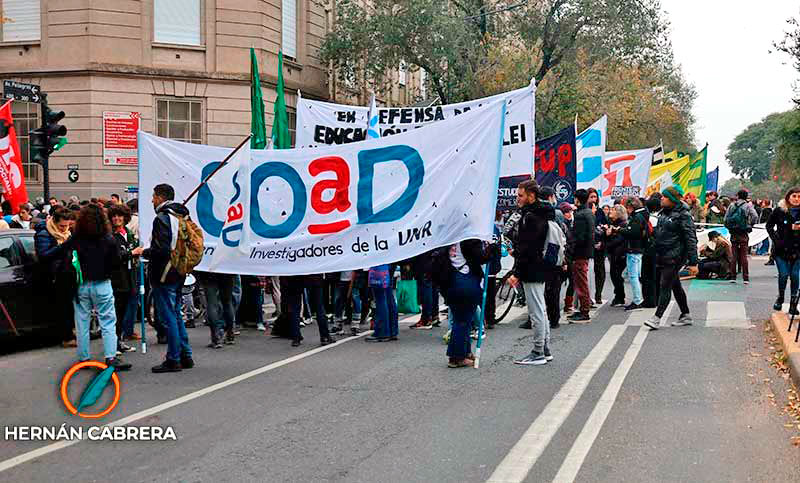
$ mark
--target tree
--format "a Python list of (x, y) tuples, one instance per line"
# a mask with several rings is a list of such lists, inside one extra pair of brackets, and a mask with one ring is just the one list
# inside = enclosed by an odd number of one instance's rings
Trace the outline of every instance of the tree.
[(733, 171), (736, 175), (750, 179), (753, 183), (758, 184), (769, 178), (775, 165), (776, 155), (782, 140), (782, 125), (793, 112), (774, 113), (769, 115), (759, 122), (748, 126), (745, 130), (735, 137), (734, 141), (729, 145), (726, 157)]
[[(784, 37), (780, 42), (774, 42), (773, 44), (777, 51), (781, 52), (790, 56), (796, 70), (800, 71), (800, 21), (796, 18), (791, 18), (786, 21), (789, 27), (789, 31), (785, 32)], [(793, 100), (800, 107), (800, 97)], [(797, 90), (796, 85), (794, 90)]]

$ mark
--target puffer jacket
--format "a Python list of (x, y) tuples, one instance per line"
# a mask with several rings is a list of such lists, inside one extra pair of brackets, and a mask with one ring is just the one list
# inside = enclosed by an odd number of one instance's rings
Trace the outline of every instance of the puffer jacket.
[(800, 257), (800, 230), (792, 230), (793, 223), (800, 222), (800, 211), (794, 217), (786, 205), (785, 200), (781, 200), (776, 209), (774, 209), (767, 222), (766, 227), (774, 246), (773, 256), (788, 260), (794, 260)]
[(695, 227), (688, 206), (682, 202), (671, 209), (664, 208), (660, 213), (654, 235), (654, 242), (655, 252), (660, 262), (684, 264), (688, 261), (688, 265), (692, 266), (697, 265), (698, 259), (697, 241)]
[(570, 251), (573, 260), (580, 260), (593, 258), (594, 254), (595, 236), (595, 217), (590, 208), (586, 206), (577, 210), (574, 214)]
[(626, 247), (626, 239), (623, 237), (622, 232), (626, 227), (625, 223), (619, 221), (610, 222), (609, 226), (615, 227), (619, 227), (621, 231), (613, 232), (609, 235), (603, 232), (602, 237), (605, 248), (609, 259), (620, 259), (625, 258), (627, 250)]
[(169, 261), (173, 246), (173, 237), (177, 236), (178, 226), (178, 220), (169, 213), (186, 216), (190, 213), (182, 204), (174, 202), (168, 202), (159, 206), (156, 212), (156, 217), (153, 222), (150, 247), (144, 250), (142, 257), (150, 261), (149, 276), (151, 284), (159, 285), (164, 284), (183, 284), (183, 278), (174, 268), (170, 268), (163, 282), (162, 277)]
[(543, 268), (543, 251), (549, 227), (548, 221), (555, 221), (555, 211), (553, 206), (548, 203), (538, 201), (522, 208), (518, 229), (518, 239), (514, 254), (515, 262), (513, 272), (516, 277), (523, 282), (545, 283), (552, 272)]
[(629, 218), (627, 226), (620, 231), (620, 235), (626, 240), (627, 253), (636, 254), (642, 254), (646, 248), (647, 242), (647, 226), (648, 216), (646, 208), (640, 208), (633, 213)]
[(136, 285), (135, 271), (134, 271), (136, 259), (130, 253), (138, 244), (133, 234), (129, 230), (125, 236), (118, 232), (113, 233), (113, 238), (117, 246), (120, 259), (120, 263), (111, 275), (112, 288), (114, 292), (128, 293), (132, 291)]

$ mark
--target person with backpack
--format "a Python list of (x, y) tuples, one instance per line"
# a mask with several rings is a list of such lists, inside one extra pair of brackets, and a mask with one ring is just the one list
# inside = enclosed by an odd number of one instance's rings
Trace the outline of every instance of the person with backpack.
[(733, 253), (733, 265), (731, 271), (730, 279), (731, 283), (736, 283), (738, 270), (741, 269), (743, 277), (744, 284), (749, 284), (749, 266), (748, 262), (749, 242), (749, 234), (752, 230), (752, 226), (756, 224), (758, 220), (758, 215), (752, 204), (748, 200), (749, 193), (745, 190), (740, 190), (737, 194), (737, 200), (728, 209), (725, 218), (725, 226), (729, 231), (731, 235), (731, 241)]
[(570, 246), (568, 250), (572, 257), (572, 271), (575, 288), (580, 305), (579, 311), (567, 318), (573, 323), (587, 323), (591, 320), (589, 313), (592, 303), (589, 293), (589, 282), (588, 277), (589, 261), (594, 256), (595, 238), (595, 218), (589, 203), (589, 192), (584, 189), (580, 189), (575, 192), (575, 199), (578, 209), (574, 215), (573, 227)]
[(687, 205), (682, 200), (683, 194), (680, 186), (670, 186), (662, 191), (661, 203), (662, 207), (654, 233), (654, 244), (657, 265), (660, 271), (658, 306), (654, 315), (643, 323), (653, 330), (659, 330), (661, 318), (666, 310), (673, 293), (680, 310), (679, 320), (672, 322), (672, 326), (689, 326), (693, 323), (689, 310), (686, 294), (682, 287), (679, 275), (681, 268), (687, 263), (691, 275), (698, 274), (698, 253), (695, 226)]
[(772, 212), (766, 226), (774, 247), (774, 258), (779, 272), (778, 281), (778, 295), (773, 308), (777, 310), (782, 310), (787, 281), (791, 278), (789, 315), (800, 315), (798, 308), (798, 297), (800, 297), (800, 186), (789, 189), (784, 198)]
[[(535, 180), (529, 180), (518, 185), (517, 204), (522, 209), (518, 229), (518, 240), (515, 250), (515, 262), (509, 282), (513, 287), (522, 282), (527, 303), (528, 313), (534, 332), (534, 347), (528, 355), (513, 362), (523, 365), (543, 365), (554, 359), (550, 347), (550, 326), (546, 316), (545, 283), (560, 266), (563, 261), (563, 246), (554, 248), (560, 251), (561, 261), (557, 253), (553, 259), (550, 243), (551, 235), (556, 237), (559, 233), (550, 233), (551, 229), (557, 231), (561, 230), (555, 222), (555, 208), (539, 198), (539, 188)], [(562, 235), (561, 241), (565, 243)]]
[(626, 242), (626, 266), (632, 294), (632, 302), (624, 308), (627, 311), (642, 309), (644, 301), (641, 282), (642, 272), (643, 253), (649, 244), (653, 233), (653, 228), (649, 221), (646, 209), (638, 197), (629, 197), (623, 202), (628, 214), (628, 225), (619, 232)]
[[(166, 358), (163, 363), (152, 368), (153, 373), (177, 372), (194, 367), (192, 351), (181, 312), (182, 289), (186, 272), (182, 273), (173, 264), (172, 257), (179, 263), (194, 262), (197, 254), (195, 245), (187, 246), (186, 240), (173, 239), (175, 234), (181, 235), (182, 230), (185, 234), (189, 229), (186, 222), (190, 212), (184, 205), (174, 202), (175, 192), (170, 184), (159, 184), (154, 187), (152, 202), (156, 215), (152, 227), (150, 248), (138, 247), (131, 252), (135, 256), (141, 256), (149, 261), (149, 275), (152, 295), (156, 311), (166, 330), (168, 347)], [(202, 258), (202, 238), (199, 251)], [(192, 254), (187, 254), (186, 249), (193, 249)]]
[[(545, 299), (547, 318), (551, 329), (560, 327), (560, 299), (561, 287), (565, 281), (566, 267), (566, 255), (563, 264), (557, 269), (552, 271), (549, 275), (545, 283)], [(559, 227), (564, 238), (564, 247), (566, 251), (566, 236), (567, 230), (566, 219), (563, 213), (560, 209), (555, 209), (557, 202), (555, 192), (551, 187), (544, 186), (539, 188), (539, 197), (554, 207), (555, 220)], [(530, 321), (526, 321), (529, 325), (525, 328), (530, 328)]]

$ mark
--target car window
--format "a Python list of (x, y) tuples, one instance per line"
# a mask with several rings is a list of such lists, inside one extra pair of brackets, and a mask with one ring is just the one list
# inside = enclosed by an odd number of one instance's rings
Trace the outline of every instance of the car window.
[(5, 237), (0, 237), (0, 269), (6, 268), (14, 265), (16, 258), (16, 250), (13, 248), (15, 240), (12, 236)]
[(35, 244), (33, 235), (19, 235), (18, 238), (22, 249), (20, 255), (20, 259), (22, 264), (34, 263), (35, 259)]

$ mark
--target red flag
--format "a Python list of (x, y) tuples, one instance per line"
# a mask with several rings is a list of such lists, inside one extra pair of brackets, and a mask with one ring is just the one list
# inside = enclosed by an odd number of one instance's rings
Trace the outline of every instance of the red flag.
[(28, 202), (28, 198), (22, 166), (22, 158), (11, 112), (11, 101), (7, 101), (0, 109), (0, 184), (4, 189), (3, 199), (11, 203), (13, 213), (17, 214), (20, 204)]

